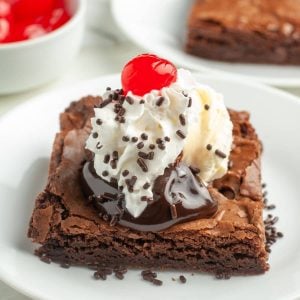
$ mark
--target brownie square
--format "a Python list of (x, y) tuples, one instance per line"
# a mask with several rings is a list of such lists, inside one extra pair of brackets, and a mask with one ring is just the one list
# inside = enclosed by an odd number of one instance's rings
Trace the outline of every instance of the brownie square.
[(300, 64), (300, 2), (292, 0), (228, 0), (224, 1), (214, 0), (196, 0), (191, 10), (188, 21), (188, 31), (186, 47), (186, 52), (202, 57), (210, 59), (237, 62), (262, 63), (285, 64)]
[(40, 244), (37, 255), (63, 264), (96, 266), (104, 264), (108, 266), (125, 266), (130, 267), (189, 270), (231, 275), (264, 273), (269, 267), (267, 261), (268, 255), (265, 249), (265, 233), (262, 215), (263, 208), (260, 166), (261, 144), (253, 128), (249, 122), (249, 113), (229, 110), (233, 126), (234, 141), (228, 173), (222, 178), (213, 182), (209, 188), (211, 194), (219, 203), (218, 211), (212, 218), (200, 219), (176, 225), (166, 230), (158, 232), (139, 232), (118, 225), (111, 226), (100, 218), (95, 208), (86, 200), (81, 185), (81, 170), (88, 157), (84, 146), (91, 129), (90, 119), (93, 115), (93, 107), (102, 100), (98, 97), (87, 97), (73, 103), (60, 117), (61, 130), (56, 136), (50, 163), (48, 183), (45, 189), (37, 198), (28, 233), (33, 242)]

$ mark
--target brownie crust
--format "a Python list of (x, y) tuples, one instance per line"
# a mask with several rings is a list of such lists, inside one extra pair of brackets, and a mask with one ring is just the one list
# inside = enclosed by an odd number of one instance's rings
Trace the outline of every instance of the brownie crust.
[(87, 265), (94, 266), (104, 264), (108, 266), (120, 265), (129, 267), (190, 270), (207, 272), (215, 274), (244, 275), (264, 273), (269, 267), (267, 261), (268, 255), (265, 249), (265, 234), (262, 216), (263, 205), (261, 188), (260, 165), (261, 145), (253, 128), (249, 122), (249, 115), (245, 112), (229, 111), (234, 125), (234, 143), (230, 158), (230, 167), (228, 173), (209, 187), (211, 194), (219, 203), (218, 212), (211, 218), (197, 220), (177, 225), (160, 232), (139, 232), (120, 226), (111, 226), (99, 217), (96, 210), (89, 204), (83, 193), (80, 182), (80, 174), (83, 164), (88, 158), (88, 154), (85, 150), (85, 142), (91, 129), (90, 120), (93, 114), (93, 107), (102, 100), (98, 97), (87, 97), (73, 103), (60, 117), (61, 131), (56, 135), (50, 162), (48, 183), (45, 189), (37, 198), (28, 233), (33, 242), (40, 244), (37, 254), (42, 257), (46, 257), (55, 262), (74, 265)]
[(189, 15), (188, 24), (188, 31), (186, 47), (186, 51), (191, 54), (210, 59), (234, 62), (263, 63), (278, 64), (300, 64), (300, 2), (292, 0), (228, 0), (224, 1), (214, 0), (196, 0)]

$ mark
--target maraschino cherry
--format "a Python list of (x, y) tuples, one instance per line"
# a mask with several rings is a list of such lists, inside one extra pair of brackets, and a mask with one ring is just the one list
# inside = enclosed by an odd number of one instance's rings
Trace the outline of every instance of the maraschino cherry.
[(153, 90), (159, 90), (164, 87), (168, 87), (177, 80), (177, 69), (172, 63), (167, 60), (152, 54), (143, 54), (134, 58), (127, 63), (124, 67), (121, 76), (122, 86), (125, 96), (130, 90), (134, 95), (142, 96), (149, 92)]
[(13, 8), (16, 18), (20, 20), (21, 19), (26, 18), (26, 19), (30, 18), (34, 18), (38, 16), (41, 16), (46, 14), (52, 10), (54, 5), (54, 1), (52, 0), (38, 0), (40, 1), (32, 0), (15, 0), (10, 2), (14, 3), (13, 4)]
[(62, 26), (64, 24), (71, 18), (68, 12), (67, 12), (65, 0), (0, 0), (0, 43), (7, 43), (33, 39), (51, 32)]
[(2, 0), (0, 0), (0, 42), (6, 41), (9, 35), (10, 29), (11, 29), (12, 19), (12, 15), (11, 8), (10, 4), (6, 1)]

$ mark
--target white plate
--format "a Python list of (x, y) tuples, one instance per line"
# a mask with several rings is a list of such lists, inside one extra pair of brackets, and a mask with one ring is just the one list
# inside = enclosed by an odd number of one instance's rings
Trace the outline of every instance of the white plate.
[(300, 67), (294, 66), (284, 66), (253, 64), (236, 64), (202, 59), (185, 53), (183, 49), (185, 41), (187, 15), (191, 4), (194, 0), (114, 0), (113, 3), (113, 14), (119, 26), (132, 40), (145, 49), (150, 52), (156, 53), (171, 60), (177, 64), (191, 69), (200, 71), (231, 74), (231, 76), (236, 76), (253, 81), (257, 81), (273, 85), (284, 87), (291, 87), (300, 86)]
[(208, 275), (184, 273), (189, 281), (184, 285), (172, 281), (171, 277), (178, 277), (180, 273), (166, 272), (159, 275), (164, 281), (163, 287), (155, 287), (141, 280), (138, 271), (130, 271), (122, 282), (111, 277), (105, 282), (92, 280), (92, 271), (82, 268), (61, 269), (57, 264), (46, 265), (32, 254), (34, 245), (25, 237), (35, 197), (45, 184), (48, 163), (54, 135), (58, 128), (58, 115), (71, 101), (88, 94), (99, 94), (106, 86), (119, 87), (119, 76), (115, 75), (87, 82), (73, 88), (41, 95), (12, 111), (0, 120), (0, 164), (1, 168), (0, 177), (0, 279), (27, 295), (41, 299), (63, 300), (100, 299), (171, 299), (220, 299), (224, 300), (229, 299), (295, 299), (300, 296), (300, 237), (299, 233), (300, 225), (299, 213), (300, 209), (299, 193), (300, 163), (299, 119), (300, 113), (300, 100), (290, 95), (264, 86), (212, 77), (198, 76), (199, 81), (210, 85), (224, 94), (228, 106), (237, 109), (245, 109), (252, 112), (252, 120), (260, 136), (264, 142), (265, 150), (263, 164), (264, 180), (268, 183), (269, 199), (277, 205), (277, 213), (280, 217), (279, 227), (286, 236), (272, 248), (271, 260), (271, 270), (263, 276), (235, 277), (228, 280), (217, 280)]

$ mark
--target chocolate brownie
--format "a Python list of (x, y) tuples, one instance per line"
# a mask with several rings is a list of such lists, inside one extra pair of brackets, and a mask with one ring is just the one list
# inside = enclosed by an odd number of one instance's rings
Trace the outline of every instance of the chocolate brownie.
[(186, 48), (187, 52), (204, 58), (235, 62), (265, 63), (282, 64), (300, 64), (300, 2), (292, 0), (228, 0), (224, 1), (214, 0), (196, 0), (191, 11), (188, 22), (188, 34)]
[(85, 149), (85, 142), (91, 130), (90, 118), (93, 114), (93, 106), (102, 99), (95, 97), (87, 97), (73, 104), (60, 116), (61, 130), (56, 136), (50, 163), (48, 183), (45, 189), (37, 198), (30, 224), (28, 235), (33, 241), (41, 245), (37, 251), (39, 256), (56, 262), (73, 265), (88, 265), (92, 266), (104, 264), (111, 266), (119, 265), (130, 267), (191, 270), (208, 272), (214, 274), (243, 275), (264, 273), (269, 267), (267, 261), (268, 255), (265, 249), (265, 231), (262, 216), (263, 207), (260, 168), (261, 144), (253, 128), (249, 122), (249, 113), (230, 110), (231, 119), (234, 125), (234, 140), (228, 173), (222, 178), (213, 182), (209, 188), (212, 197), (218, 201), (218, 211), (213, 217), (195, 220), (173, 226), (169, 229), (158, 232), (140, 232), (118, 225), (112, 226), (100, 218), (97, 211), (84, 195), (81, 182), (82, 167), (89, 157)]

